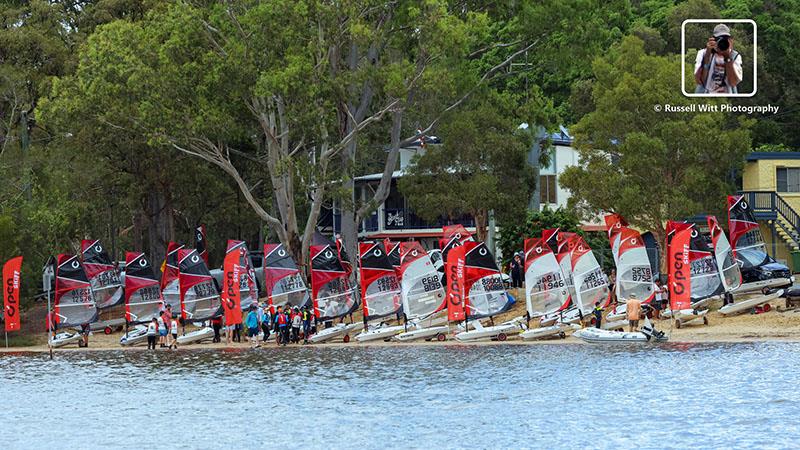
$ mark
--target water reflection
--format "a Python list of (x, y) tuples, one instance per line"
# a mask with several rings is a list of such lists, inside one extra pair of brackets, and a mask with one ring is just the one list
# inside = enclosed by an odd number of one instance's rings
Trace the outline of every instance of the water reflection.
[(791, 368), (798, 366), (800, 345), (783, 343), (666, 345), (661, 347), (607, 347), (580, 345), (508, 346), (474, 346), (320, 347), (211, 350), (62, 352), (52, 362), (43, 354), (5, 354), (0, 357), (0, 392), (11, 420), (5, 420), (5, 432), (0, 435), (0, 448), (37, 448), (41, 447), (88, 448), (147, 445), (159, 448), (262, 447), (352, 448), (563, 447), (676, 447), (759, 446), (792, 447), (800, 432), (789, 425), (800, 412), (798, 402), (786, 389), (793, 381)]

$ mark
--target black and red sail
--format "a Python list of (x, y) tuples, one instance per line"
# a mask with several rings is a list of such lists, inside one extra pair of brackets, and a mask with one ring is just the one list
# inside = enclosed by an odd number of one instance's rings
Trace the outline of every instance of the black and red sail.
[(124, 289), (124, 296), (126, 315), (126, 321), (131, 324), (146, 323), (159, 316), (163, 302), (161, 294), (160, 284), (156, 277), (152, 265), (142, 252), (127, 252), (126, 257)]
[(514, 303), (511, 297), (506, 293), (501, 274), (492, 254), (484, 243), (479, 243), (472, 241), (462, 243), (465, 249), (464, 262), (464, 274), (465, 309), (468, 319), (477, 319), (485, 317), (490, 317), (508, 310)]
[(202, 321), (221, 315), (221, 299), (209, 270), (205, 263), (196, 250), (181, 249), (178, 253), (180, 274), (179, 276), (181, 312), (184, 319), (190, 321)]
[(195, 237), (195, 248), (200, 256), (204, 261), (207, 266), (208, 264), (208, 249), (207, 242), (206, 229), (205, 224), (201, 224), (196, 227), (194, 231)]
[(99, 240), (83, 240), (81, 246), (81, 255), (84, 269), (92, 287), (95, 302), (97, 309), (106, 309), (120, 304), (124, 301), (119, 273), (111, 258)]
[(309, 296), (305, 282), (295, 261), (282, 244), (265, 244), (264, 249), (265, 260), (263, 269), (265, 278), (264, 288), (268, 298), (268, 303), (273, 314), (277, 308), (281, 308), (285, 305), (292, 307), (305, 307), (309, 302)]
[(402, 306), (400, 295), (400, 286), (395, 270), (388, 257), (385, 248), (381, 242), (373, 243), (359, 243), (359, 261), (363, 314), (366, 320), (383, 317), (396, 314)]
[(184, 247), (174, 242), (169, 242), (167, 248), (167, 252), (164, 263), (162, 267), (161, 288), (165, 306), (169, 305), (175, 313), (181, 310), (181, 298), (179, 277), (180, 273), (179, 264), (179, 253)]
[(355, 290), (350, 282), (349, 275), (339, 258), (337, 248), (333, 245), (311, 245), (310, 252), (312, 265), (311, 270), (312, 292), (312, 298), (315, 316), (321, 320), (326, 320), (347, 315), (354, 311), (358, 304)]
[(90, 281), (78, 257), (74, 255), (59, 254), (56, 260), (55, 281), (55, 323), (57, 327), (64, 327), (79, 326), (97, 321), (98, 314), (94, 299)]

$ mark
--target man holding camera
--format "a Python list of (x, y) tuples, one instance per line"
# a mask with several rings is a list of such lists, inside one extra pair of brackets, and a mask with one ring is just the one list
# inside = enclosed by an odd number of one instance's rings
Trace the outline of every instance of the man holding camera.
[(742, 80), (742, 59), (740, 54), (733, 50), (733, 39), (730, 34), (730, 28), (724, 24), (717, 24), (713, 31), (713, 37), (709, 38), (706, 44), (706, 48), (698, 51), (695, 64), (695, 76), (696, 86), (695, 93), (732, 94), (737, 94), (737, 86)]

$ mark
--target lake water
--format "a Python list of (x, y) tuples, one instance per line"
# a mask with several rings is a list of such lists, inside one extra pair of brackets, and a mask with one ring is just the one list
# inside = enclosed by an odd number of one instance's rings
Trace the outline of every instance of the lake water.
[(756, 343), (614, 348), (584, 345), (401, 346), (389, 347), (315, 347), (222, 351), (203, 350), (62, 352), (51, 361), (39, 354), (0, 355), (1, 448), (302, 448), (649, 448), (796, 447), (800, 434), (796, 423), (800, 415), (795, 370), (800, 367), (800, 343)]

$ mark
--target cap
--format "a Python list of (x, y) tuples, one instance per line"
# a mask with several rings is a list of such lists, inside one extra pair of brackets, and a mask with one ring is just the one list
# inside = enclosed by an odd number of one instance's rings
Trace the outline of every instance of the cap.
[(713, 33), (714, 37), (717, 37), (726, 36), (730, 37), (730, 30), (728, 26), (724, 24), (719, 24), (714, 27)]

